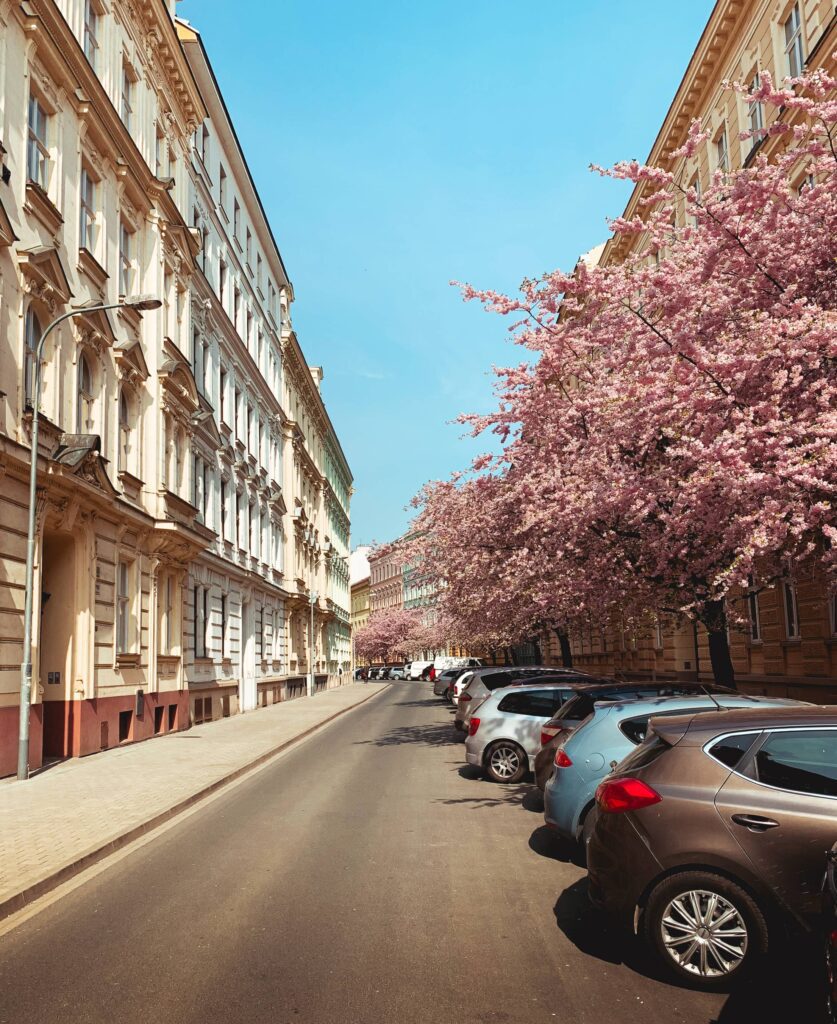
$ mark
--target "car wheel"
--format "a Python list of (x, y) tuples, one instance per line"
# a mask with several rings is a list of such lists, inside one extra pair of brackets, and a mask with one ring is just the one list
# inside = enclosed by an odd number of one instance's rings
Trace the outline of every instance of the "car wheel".
[(752, 897), (738, 885), (722, 876), (701, 872), (685, 872), (663, 880), (652, 892), (648, 900), (643, 920), (646, 939), (655, 948), (670, 971), (680, 978), (704, 989), (721, 988), (746, 973), (754, 962), (767, 951), (768, 933), (764, 916)]
[(524, 750), (516, 744), (510, 741), (499, 741), (488, 748), (485, 759), (486, 772), (492, 781), (500, 783), (516, 783), (522, 780), (528, 768), (528, 758)]
[(450, 687), (445, 690), (444, 697), (447, 702), (452, 705), (453, 703), (453, 691)]

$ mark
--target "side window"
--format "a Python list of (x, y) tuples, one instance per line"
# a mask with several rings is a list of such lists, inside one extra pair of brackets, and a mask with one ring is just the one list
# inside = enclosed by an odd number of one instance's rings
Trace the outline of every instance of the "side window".
[(769, 736), (756, 754), (755, 769), (758, 780), (767, 785), (795, 792), (825, 796), (837, 796), (837, 730), (800, 730), (785, 732), (777, 732)]
[(528, 692), (508, 694), (501, 702), (498, 710), (505, 712), (547, 718), (551, 717), (554, 707), (552, 696), (549, 691), (532, 691)]
[(574, 695), (574, 691), (568, 691), (557, 688), (547, 692), (551, 695), (552, 711), (552, 715), (561, 709), (566, 702)]
[(755, 732), (751, 733), (743, 733), (726, 737), (715, 742), (713, 746), (709, 748), (709, 754), (730, 769), (736, 768), (760, 733)]
[(632, 742), (636, 744), (642, 743), (646, 738), (648, 730), (648, 724), (651, 718), (660, 718), (688, 714), (687, 715), (718, 710), (713, 706), (673, 710), (665, 712), (656, 712), (652, 715), (624, 721), (619, 726), (622, 733)]

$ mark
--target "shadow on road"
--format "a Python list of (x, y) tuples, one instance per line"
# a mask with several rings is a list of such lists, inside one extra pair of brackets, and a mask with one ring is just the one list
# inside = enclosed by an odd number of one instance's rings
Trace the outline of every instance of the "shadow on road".
[[(583, 854), (578, 844), (573, 844), (545, 825), (534, 830), (529, 839), (528, 845), (533, 851), (541, 856), (564, 863), (572, 863), (581, 867), (585, 866)], [(584, 897), (586, 902), (586, 882)]]
[(394, 706), (405, 707), (432, 707), (436, 705), (436, 700), (432, 698), (424, 698), (422, 699), (400, 701)]
[[(707, 1024), (746, 1024), (796, 1021), (808, 1024), (825, 1024), (821, 960), (808, 946), (789, 948), (784, 944), (764, 966), (747, 981), (739, 983), (727, 996), (721, 1011), (707, 1020)], [(554, 911), (557, 925), (580, 952), (611, 964), (622, 964), (636, 973), (674, 987), (678, 987), (649, 949), (628, 930), (592, 905), (587, 897), (587, 878), (582, 878), (563, 891), (555, 904)]]
[(424, 725), (415, 725), (398, 727), (383, 735), (366, 740), (358, 741), (358, 744), (371, 745), (382, 747), (395, 746), (408, 744), (413, 745), (419, 744), (433, 746), (455, 746), (458, 742), (448, 724), (429, 723)]
[[(496, 785), (483, 780), (483, 785), (480, 794), (468, 797), (441, 798), (433, 802), (449, 805), (459, 805), (486, 808), (519, 804), (523, 802), (529, 787), (522, 784), (518, 785)], [(477, 778), (473, 775), (465, 774), (465, 770), (479, 771), (471, 766), (465, 766), (458, 771), (461, 776), (470, 780)]]

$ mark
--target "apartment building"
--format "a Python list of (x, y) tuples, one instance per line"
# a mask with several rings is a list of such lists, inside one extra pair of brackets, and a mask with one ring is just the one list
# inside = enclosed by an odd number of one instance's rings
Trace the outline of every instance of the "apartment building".
[[(56, 317), (73, 314), (49, 332), (41, 359), (32, 696), (29, 763), (95, 752), (305, 692), (303, 675), (313, 670), (319, 687), (336, 684), (350, 660), (348, 562), (351, 473), (321, 397), (322, 369), (308, 366), (291, 323), (292, 288), (198, 35), (176, 21), (173, 0), (152, 0), (139, 6), (122, 0), (37, 0), (22, 4), (0, 1), (0, 476), (0, 776), (14, 771), (18, 743), (30, 452), (38, 340)], [(129, 304), (138, 293), (158, 300), (159, 307), (142, 312)]]
[(370, 614), (380, 611), (404, 607), (403, 559), (398, 540), (391, 544), (369, 554), (370, 580)]
[[(837, 48), (837, 16), (833, 0), (717, 0), (646, 162), (671, 170), (685, 186), (704, 189), (715, 172), (748, 166), (759, 152), (769, 156), (788, 143), (785, 135), (740, 140), (740, 132), (770, 127), (768, 119), (777, 115), (760, 104), (750, 105), (743, 96), (723, 86), (724, 81), (740, 81), (757, 87), (761, 73), (768, 70), (777, 82), (821, 65), (833, 69), (832, 56)], [(795, 565), (786, 579), (771, 587), (733, 596), (745, 611), (745, 626), (731, 626), (728, 637), (738, 685), (753, 692), (829, 701), (837, 699), (837, 607), (814, 566)], [(594, 671), (642, 677), (711, 677), (707, 638), (704, 631), (662, 615), (645, 625), (613, 623), (607, 630), (577, 629), (572, 636), (574, 664)], [(648, 239), (643, 235), (611, 237), (602, 253), (589, 254), (604, 264), (619, 262), (631, 252), (643, 252)], [(672, 156), (686, 140), (690, 123), (699, 117), (710, 137), (691, 158)], [(648, 185), (636, 186), (624, 212), (625, 219), (643, 215), (642, 200)], [(557, 639), (552, 635), (542, 639), (554, 659), (559, 659)], [(805, 188), (808, 171), (800, 165), (796, 187)], [(677, 212), (682, 226), (686, 215), (684, 206)]]
[[(38, 475), (33, 697), (30, 721), (30, 766), (187, 726), (189, 713), (184, 683), (180, 596), (191, 560), (211, 536), (191, 505), (190, 435), (200, 402), (185, 355), (190, 317), (190, 280), (196, 245), (185, 218), (192, 133), (204, 117), (203, 101), (180, 47), (170, 9), (163, 3), (42, 2), (0, 5), (0, 125), (3, 173), (0, 179), (0, 540), (0, 775), (14, 769), (18, 729), (31, 428), (38, 339), (51, 320), (73, 309), (77, 313), (50, 332), (43, 353)], [(85, 307), (122, 303), (137, 292), (165, 299), (165, 307), (142, 314), (128, 307), (85, 313)]]

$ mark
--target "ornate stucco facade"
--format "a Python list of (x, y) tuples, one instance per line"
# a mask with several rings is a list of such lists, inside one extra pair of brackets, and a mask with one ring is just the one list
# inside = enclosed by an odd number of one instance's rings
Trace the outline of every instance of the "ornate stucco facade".
[[(320, 395), (321, 370), (308, 368), (290, 322), (292, 289), (213, 79), (202, 80), (202, 48), (179, 38), (173, 2), (0, 1), (0, 567), (0, 775), (13, 771), (17, 744), (34, 350), (41, 331), (61, 313), (142, 293), (161, 299), (161, 308), (141, 314), (127, 309), (77, 314), (50, 333), (44, 350), (38, 470), (33, 699), (30, 721), (30, 766), (146, 738), (299, 692), (295, 679), (312, 661), (323, 686), (349, 664), (347, 566), (351, 475)], [(208, 159), (226, 162), (229, 194), (224, 207)], [(313, 656), (304, 628), (311, 590), (317, 591)], [(227, 254), (228, 290), (220, 296), (221, 254)], [(233, 231), (233, 200), (238, 202), (241, 232)], [(248, 265), (245, 222), (254, 248)]]

